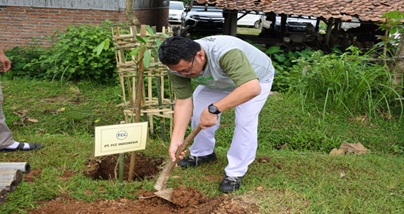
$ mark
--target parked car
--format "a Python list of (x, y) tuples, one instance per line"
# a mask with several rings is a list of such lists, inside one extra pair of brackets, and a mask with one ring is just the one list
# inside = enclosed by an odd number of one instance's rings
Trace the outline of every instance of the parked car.
[(357, 28), (361, 26), (360, 21), (358, 18), (354, 17), (351, 18), (353, 19), (349, 22), (342, 22), (341, 24), (341, 28), (345, 30), (346, 32), (348, 29)]
[(287, 20), (287, 30), (291, 32), (298, 32), (305, 31), (308, 25), (311, 24), (312, 26), (316, 26), (317, 19), (315, 17), (301, 16), (297, 16), (291, 15)]
[(237, 26), (253, 27), (258, 29), (261, 28), (261, 24), (264, 19), (265, 21), (265, 14), (261, 12), (261, 13), (258, 14), (254, 12), (247, 13), (247, 15), (245, 11), (239, 11), (238, 15)]
[(189, 8), (186, 8), (182, 15), (182, 30), (181, 35), (185, 35), (188, 33), (193, 34), (199, 32), (199, 33), (208, 34), (222, 33), (223, 31), (224, 23), (223, 10), (217, 8), (213, 6), (204, 6), (194, 5)]
[(170, 1), (169, 4), (169, 22), (172, 23), (176, 23), (180, 24), (182, 22), (181, 17), (184, 10), (185, 9), (184, 4), (183, 2), (179, 1)]
[[(301, 32), (305, 31), (307, 26), (310, 24), (316, 27), (317, 19), (316, 17), (302, 16), (294, 15), (290, 15), (287, 17), (286, 26), (287, 31), (292, 32)], [(281, 25), (281, 18), (280, 16), (276, 16), (276, 29), (280, 29)]]

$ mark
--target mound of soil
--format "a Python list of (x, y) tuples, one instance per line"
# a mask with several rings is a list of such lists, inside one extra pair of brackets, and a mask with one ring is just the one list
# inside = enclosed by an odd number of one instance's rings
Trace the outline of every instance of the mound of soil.
[[(236, 214), (259, 213), (258, 205), (245, 202), (240, 199), (230, 197), (227, 195), (223, 195), (213, 198), (209, 198), (197, 190), (191, 187), (180, 186), (173, 189), (170, 201), (157, 196), (152, 192), (143, 190), (138, 193), (136, 200), (132, 199), (124, 198), (113, 200), (100, 199), (91, 203), (62, 196), (50, 201), (45, 201), (36, 209), (28, 210), (32, 214), (69, 214), (73, 213), (88, 214), (120, 213), (121, 214), (131, 213), (154, 214), (167, 214), (176, 213), (183, 214), (187, 213), (210, 214)], [(84, 175), (93, 179), (115, 179), (117, 176), (117, 162), (118, 156), (106, 156), (102, 158), (90, 160), (86, 164), (86, 168)], [(135, 163), (134, 176), (133, 180), (151, 178), (160, 173), (163, 164), (163, 160), (149, 157), (137, 153)], [(124, 180), (128, 178), (128, 171), (130, 163), (130, 156), (124, 157)], [(28, 173), (27, 178), (35, 177), (35, 174)]]
[[(135, 213), (150, 214), (170, 214), (174, 213), (183, 214), (187, 213), (210, 214), (251, 214), (260, 213), (257, 205), (244, 202), (239, 199), (235, 199), (225, 195), (209, 199), (203, 196), (204, 200), (196, 200), (199, 198), (188, 198), (186, 203), (181, 203), (181, 205), (177, 205), (164, 199), (155, 196), (153, 192), (148, 192), (144, 191), (139, 193), (138, 200), (133, 200), (125, 198), (114, 200), (100, 200), (90, 203), (75, 200), (67, 198), (58, 198), (54, 200), (46, 202), (34, 210), (30, 210), (29, 213), (34, 214), (52, 214), (56, 213), (61, 214), (82, 213), (89, 214), (99, 214), (110, 213), (131, 214)], [(184, 199), (186, 195), (194, 196), (197, 191), (189, 187), (182, 187), (178, 189), (174, 189), (174, 192), (181, 192), (182, 198)]]

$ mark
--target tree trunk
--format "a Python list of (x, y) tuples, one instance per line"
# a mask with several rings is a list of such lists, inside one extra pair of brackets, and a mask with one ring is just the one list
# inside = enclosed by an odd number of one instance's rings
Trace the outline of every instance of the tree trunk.
[(136, 16), (134, 16), (133, 11), (133, 1), (135, 0), (126, 0), (126, 17), (128, 22), (131, 26), (135, 25), (133, 26), (140, 26), (140, 23)]
[(330, 38), (332, 33), (334, 23), (334, 19), (332, 18), (331, 18), (327, 21), (326, 22), (327, 26), (325, 38), (325, 45), (328, 46), (330, 42)]
[(401, 36), (400, 43), (399, 43), (397, 51), (395, 55), (395, 60), (390, 64), (390, 68), (392, 72), (393, 76), (393, 83), (396, 88), (401, 95), (403, 95), (403, 86), (404, 66), (404, 34), (401, 34)]

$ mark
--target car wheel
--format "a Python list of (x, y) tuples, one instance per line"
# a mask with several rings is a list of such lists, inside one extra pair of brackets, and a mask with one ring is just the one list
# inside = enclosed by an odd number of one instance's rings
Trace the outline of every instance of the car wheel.
[(261, 24), (260, 20), (257, 20), (254, 24), (254, 28), (259, 29), (261, 28)]

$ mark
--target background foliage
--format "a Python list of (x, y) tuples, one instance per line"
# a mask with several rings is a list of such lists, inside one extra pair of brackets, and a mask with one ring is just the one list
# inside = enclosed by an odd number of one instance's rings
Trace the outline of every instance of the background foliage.
[[(390, 86), (390, 73), (383, 65), (363, 59), (370, 57), (352, 49), (343, 54), (336, 52), (328, 55), (310, 50), (299, 52), (284, 52), (274, 47), (265, 51), (272, 59), (277, 72), (275, 79), (274, 92), (269, 98), (260, 115), (258, 139), (257, 159), (267, 158), (267, 163), (253, 162), (238, 194), (248, 194), (258, 202), (263, 213), (277, 213), (291, 210), (295, 213), (403, 213), (403, 188), (404, 122), (401, 103), (394, 98), (399, 95)], [(0, 157), (0, 161), (28, 161), (34, 169), (40, 169), (41, 173), (35, 177), (34, 183), (23, 182), (14, 193), (8, 194), (7, 202), (0, 207), (0, 213), (25, 213), (45, 201), (57, 198), (73, 198), (78, 200), (93, 201), (100, 199), (135, 198), (140, 190), (153, 190), (154, 180), (142, 180), (122, 185), (110, 180), (95, 181), (83, 176), (86, 161), (92, 157), (94, 149), (94, 126), (118, 124), (124, 120), (120, 87), (116, 82), (113, 49), (108, 48), (97, 57), (93, 49), (110, 35), (109, 24), (100, 29), (83, 26), (63, 32), (52, 48), (28, 47), (15, 48), (6, 53), (13, 62), (13, 70), (1, 78), (5, 100), (3, 107), (9, 125), (17, 140), (42, 143), (46, 147), (34, 152), (3, 153)], [(171, 179), (169, 186), (184, 185), (192, 186), (210, 196), (216, 196), (220, 194), (211, 178), (222, 179), (226, 156), (232, 138), (234, 123), (233, 111), (223, 112), (221, 128), (217, 132), (216, 152), (220, 161), (206, 167), (187, 170), (175, 170), (172, 175), (181, 179)], [(372, 152), (366, 155), (327, 156), (332, 148), (337, 148), (344, 142), (362, 144)], [(168, 142), (162, 141), (161, 133), (157, 132), (149, 136), (147, 149), (143, 151), (146, 155), (167, 157)], [(98, 63), (94, 64), (82, 58), (87, 55)], [(74, 172), (68, 179), (62, 176), (66, 172)], [(26, 121), (27, 117), (37, 119), (37, 123)], [(107, 67), (102, 60), (111, 60)], [(21, 116), (20, 112), (27, 112), (25, 116)], [(256, 191), (260, 187), (266, 191)]]
[(318, 108), (324, 112), (336, 110), (340, 112), (346, 111), (351, 115), (367, 115), (369, 118), (376, 117), (383, 111), (389, 118), (392, 114), (392, 108), (398, 107), (398, 114), (402, 116), (403, 105), (401, 101), (394, 101), (402, 96), (394, 90), (392, 76), (388, 68), (378, 63), (371, 63), (367, 60), (370, 59), (370, 55), (361, 55), (360, 50), (352, 46), (348, 51), (342, 54), (338, 54), (334, 53), (325, 55), (321, 52), (316, 52), (312, 54), (310, 58), (299, 58), (291, 70), (291, 77), (289, 80), (290, 88), (289, 92), (293, 93), (297, 93), (313, 102), (318, 103)]
[(7, 52), (8, 55), (13, 62), (13, 67), (11, 71), (7, 73), (8, 77), (33, 78), (51, 80), (69, 80), (73, 81), (86, 80), (107, 83), (117, 83), (117, 75), (115, 71), (116, 64), (114, 50), (112, 46), (100, 54), (95, 53), (93, 50), (103, 41), (107, 39), (111, 39), (111, 28), (113, 24), (106, 20), (102, 25), (88, 25), (70, 26), (64, 32), (56, 33), (54, 37), (48, 39), (54, 40), (54, 45), (48, 48), (42, 48), (37, 46), (23, 47), (17, 47)]
[[(403, 103), (397, 100), (401, 95), (393, 88), (391, 75), (388, 67), (380, 63), (369, 61), (375, 53), (363, 53), (357, 48), (351, 47), (343, 52), (339, 50), (328, 54), (308, 49), (302, 51), (286, 52), (276, 46), (265, 49), (261, 46), (255, 45), (271, 57), (276, 71), (276, 75), (273, 87), (273, 91), (295, 93), (301, 95), (303, 109), (309, 106), (317, 109), (324, 114), (328, 111), (335, 111), (346, 112), (352, 116), (365, 115), (371, 119), (378, 116), (393, 117), (393, 111), (401, 117), (403, 110)], [(113, 24), (107, 20), (100, 26), (92, 26), (86, 25), (70, 27), (64, 32), (56, 34), (55, 38), (49, 38), (55, 40), (55, 44), (49, 48), (43, 48), (35, 46), (27, 47), (18, 47), (6, 52), (13, 63), (13, 69), (5, 75), (11, 78), (22, 78), (51, 80), (70, 80), (74, 81), (83, 80), (101, 83), (112, 83), (117, 84), (117, 75), (115, 69), (115, 63), (114, 49), (112, 45), (105, 45), (105, 41), (111, 41), (111, 28)], [(152, 54), (145, 54), (144, 61), (149, 62)], [(315, 105), (305, 103), (309, 98)], [(138, 52), (142, 46), (132, 52)], [(153, 54), (157, 51), (153, 46)], [(139, 38), (141, 42), (144, 38)], [(143, 43), (147, 43), (146, 39)]]

